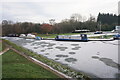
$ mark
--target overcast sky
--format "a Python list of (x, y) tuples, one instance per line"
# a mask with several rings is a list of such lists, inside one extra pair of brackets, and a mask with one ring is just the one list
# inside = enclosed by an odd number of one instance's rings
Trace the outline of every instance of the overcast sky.
[(86, 16), (88, 18), (90, 15), (91, 14), (96, 17), (98, 17), (97, 16), (99, 12), (104, 13), (111, 13), (118, 14), (118, 4), (119, 0), (2, 0), (2, 3), (1, 2), (0, 5), (2, 4), (2, 6), (0, 9), (0, 15), (2, 15), (2, 20), (7, 19), (7, 20), (11, 20), (15, 22), (17, 21), (20, 22), (25, 22), (23, 21), (39, 23), (45, 22), (49, 22), (50, 19), (55, 19), (56, 22), (59, 22), (64, 19), (69, 19), (72, 14), (77, 13), (81, 14), (82, 16)]

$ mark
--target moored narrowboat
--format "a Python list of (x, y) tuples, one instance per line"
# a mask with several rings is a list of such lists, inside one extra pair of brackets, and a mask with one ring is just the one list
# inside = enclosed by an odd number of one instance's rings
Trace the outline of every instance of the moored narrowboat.
[(60, 41), (88, 41), (87, 36), (86, 34), (80, 34), (80, 36), (67, 35), (60, 35), (56, 36), (55, 40)]

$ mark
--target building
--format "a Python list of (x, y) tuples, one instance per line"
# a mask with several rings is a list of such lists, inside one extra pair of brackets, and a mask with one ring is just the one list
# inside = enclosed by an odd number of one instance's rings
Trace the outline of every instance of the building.
[(120, 33), (120, 26), (116, 26), (115, 29), (116, 32)]
[(116, 26), (115, 29), (117, 31), (119, 31), (120, 30), (120, 26)]

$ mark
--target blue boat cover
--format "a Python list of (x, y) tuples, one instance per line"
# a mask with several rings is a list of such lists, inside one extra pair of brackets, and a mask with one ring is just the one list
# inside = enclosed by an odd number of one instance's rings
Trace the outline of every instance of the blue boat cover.
[(36, 40), (41, 40), (41, 37), (38, 37), (37, 35)]

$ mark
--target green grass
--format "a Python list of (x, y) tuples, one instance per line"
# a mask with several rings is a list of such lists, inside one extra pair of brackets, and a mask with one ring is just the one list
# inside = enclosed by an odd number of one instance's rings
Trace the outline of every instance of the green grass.
[(88, 37), (90, 38), (99, 39), (103, 38), (104, 39), (109, 39), (113, 37), (113, 35), (108, 35), (104, 36), (98, 36)]
[(0, 40), (0, 53), (2, 50), (2, 42)]
[(4, 50), (5, 48), (6, 50), (6, 47), (4, 43), (3, 44), (2, 40), (0, 40), (0, 52)]
[(3, 54), (2, 57), (3, 64), (2, 65), (3, 69), (2, 67), (2, 77), (5, 78), (57, 78), (59, 77), (54, 74), (50, 72), (39, 66), (38, 65), (31, 62), (27, 60), (27, 59), (11, 50), (9, 50), (9, 51)]

